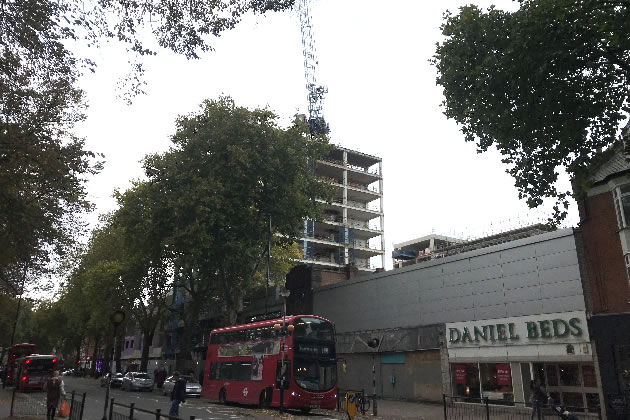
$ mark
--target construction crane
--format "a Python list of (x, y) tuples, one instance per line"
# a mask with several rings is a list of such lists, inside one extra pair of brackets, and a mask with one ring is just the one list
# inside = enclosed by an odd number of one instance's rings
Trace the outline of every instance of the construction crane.
[(323, 100), (324, 96), (327, 92), (327, 88), (318, 84), (316, 75), (318, 62), (316, 56), (309, 6), (309, 0), (296, 0), (296, 7), (300, 20), (302, 40), (306, 85), (308, 96), (308, 117), (309, 127), (311, 134), (325, 134), (329, 132), (329, 127), (324, 118), (323, 113)]

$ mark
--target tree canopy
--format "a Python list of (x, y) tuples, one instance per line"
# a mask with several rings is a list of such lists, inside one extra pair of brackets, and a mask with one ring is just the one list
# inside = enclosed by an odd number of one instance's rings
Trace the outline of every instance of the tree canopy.
[(484, 152), (494, 145), (503, 156), (502, 161), (510, 166), (507, 171), (514, 179), (520, 196), (532, 208), (541, 205), (545, 197), (557, 198), (551, 222), (558, 222), (566, 216), (570, 191), (558, 191), (556, 184), (561, 167), (573, 175), (601, 149), (609, 146), (617, 140), (621, 124), (627, 118), (630, 81), (630, 2), (623, 0), (521, 0), (519, 10), (507, 12), (492, 8), (484, 11), (475, 6), (462, 7), (457, 14), (446, 12), (442, 29), (445, 40), (438, 44), (433, 62), (438, 71), (437, 83), (444, 88), (444, 113), (460, 125), (466, 141), (475, 142), (479, 152)]
[(121, 41), (133, 55), (126, 91), (128, 99), (143, 90), (141, 56), (156, 54), (157, 48), (165, 48), (190, 58), (197, 58), (201, 52), (211, 50), (212, 39), (235, 26), (246, 12), (260, 13), (285, 10), (293, 6), (293, 0), (231, 0), (215, 2), (188, 0), (98, 0), (88, 4), (81, 0), (41, 0), (23, 1), (9, 0), (3, 2), (0, 20), (0, 247), (0, 292), (16, 295), (21, 293), (20, 285), (27, 271), (35, 277), (47, 268), (52, 255), (61, 255), (69, 249), (81, 227), (80, 215), (91, 207), (86, 198), (85, 177), (99, 172), (102, 166), (95, 154), (84, 149), (84, 141), (72, 135), (73, 125), (84, 118), (85, 99), (76, 82), (84, 71), (96, 71), (92, 48), (109, 39)]

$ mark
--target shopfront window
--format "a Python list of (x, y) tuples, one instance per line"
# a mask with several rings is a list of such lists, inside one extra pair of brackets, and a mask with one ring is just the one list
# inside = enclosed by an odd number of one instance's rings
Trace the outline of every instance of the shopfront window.
[(452, 380), (454, 394), (455, 396), (475, 398), (480, 398), (479, 368), (477, 364), (467, 363), (460, 363), (456, 364), (451, 364)]
[(561, 386), (581, 386), (581, 381), (579, 371), (579, 366), (576, 364), (559, 364), (560, 380)]
[(509, 363), (501, 364), (488, 364), (482, 363), (480, 366), (482, 393), (482, 397), (485, 397), (491, 400), (503, 400), (514, 401), (512, 382), (511, 369)]
[[(587, 363), (582, 364), (576, 363), (562, 363), (558, 364), (550, 363), (536, 363), (532, 364), (533, 379), (538, 379), (554, 401), (575, 411), (582, 411), (597, 412), (600, 406), (600, 402), (594, 365)], [(522, 364), (522, 373), (526, 370)]]

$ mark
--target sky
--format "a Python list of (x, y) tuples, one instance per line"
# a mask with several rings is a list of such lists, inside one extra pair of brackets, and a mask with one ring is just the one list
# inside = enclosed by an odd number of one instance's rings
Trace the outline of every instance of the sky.
[[(319, 65), (318, 81), (329, 88), (324, 104), (324, 114), (331, 127), (331, 143), (383, 158), (386, 269), (391, 267), (392, 244), (434, 233), (463, 238), (475, 238), (546, 220), (548, 212), (531, 210), (519, 199), (514, 183), (496, 150), (477, 155), (474, 143), (466, 143), (456, 124), (444, 116), (440, 104), (443, 99), (441, 88), (435, 84), (436, 70), (429, 62), (441, 37), (440, 26), (444, 10), (456, 11), (466, 1), (368, 0), (311, 0), (313, 30)], [(147, 95), (137, 97), (131, 106), (118, 97), (117, 84), (129, 69), (129, 57), (119, 45), (109, 44), (94, 52), (98, 68), (95, 74), (84, 77), (80, 82), (88, 100), (87, 120), (77, 127), (77, 134), (86, 138), (87, 149), (105, 154), (105, 170), (88, 181), (89, 198), (97, 207), (87, 220), (94, 226), (97, 215), (115, 209), (113, 190), (129, 188), (131, 180), (142, 177), (141, 160), (146, 154), (167, 151), (177, 116), (197, 111), (202, 100), (229, 94), (239, 106), (268, 107), (287, 119), (296, 113), (308, 113), (299, 19), (295, 11), (258, 16), (249, 15), (234, 29), (209, 42), (216, 50), (203, 54), (200, 60), (189, 60), (163, 50), (156, 56), (144, 60)], [(494, 3), (499, 9), (514, 10), (519, 6), (516, 1), (475, 2), (484, 8)], [(573, 205), (566, 225), (577, 224), (577, 210)], [(569, 187), (565, 177), (561, 186)]]

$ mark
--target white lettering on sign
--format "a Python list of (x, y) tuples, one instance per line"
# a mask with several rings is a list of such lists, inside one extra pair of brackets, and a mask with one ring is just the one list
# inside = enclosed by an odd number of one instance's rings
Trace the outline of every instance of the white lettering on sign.
[(243, 395), (246, 397), (248, 394), (248, 390), (246, 386), (243, 390)]

